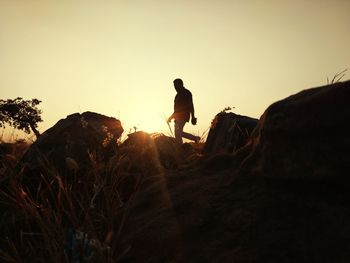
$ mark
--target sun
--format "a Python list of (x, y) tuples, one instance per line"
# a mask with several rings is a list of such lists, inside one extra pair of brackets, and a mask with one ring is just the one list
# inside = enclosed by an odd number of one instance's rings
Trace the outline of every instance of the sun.
[(160, 132), (164, 132), (165, 124), (166, 126), (166, 119), (162, 120), (161, 117), (153, 116), (147, 116), (147, 117), (140, 119), (138, 123), (138, 129), (149, 133)]
[(170, 124), (171, 130), (173, 125), (171, 122), (168, 126), (167, 121), (167, 117), (164, 113), (162, 114), (156, 111), (153, 111), (149, 109), (144, 111), (140, 114), (139, 112), (129, 115), (127, 119), (123, 125), (124, 129), (127, 133), (138, 131), (143, 131), (149, 133), (162, 133), (166, 134), (171, 133), (169, 126)]

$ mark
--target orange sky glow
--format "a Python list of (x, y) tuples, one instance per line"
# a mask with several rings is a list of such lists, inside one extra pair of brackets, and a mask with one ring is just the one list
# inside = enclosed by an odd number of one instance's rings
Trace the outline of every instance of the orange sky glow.
[[(175, 91), (172, 82), (174, 78), (183, 78), (185, 87), (193, 93), (198, 126), (187, 124), (184, 130), (200, 135), (207, 130), (215, 114), (228, 106), (235, 107), (234, 112), (258, 118), (271, 103), (304, 89), (327, 84), (327, 76), (331, 78), (337, 73), (350, 67), (350, 0), (312, 0), (308, 1), (252, 0), (245, 1), (227, 0), (218, 1), (210, 0), (177, 1), (159, 0), (117, 0), (113, 1), (71, 0), (0, 0), (0, 79), (1, 99), (20, 97), (27, 99), (36, 98), (42, 100), (43, 120), (38, 129), (42, 132), (55, 124), (58, 120), (76, 112), (93, 111), (120, 119), (126, 132), (134, 127), (150, 132), (169, 132), (165, 119), (172, 113)], [(344, 79), (349, 79), (349, 72)]]

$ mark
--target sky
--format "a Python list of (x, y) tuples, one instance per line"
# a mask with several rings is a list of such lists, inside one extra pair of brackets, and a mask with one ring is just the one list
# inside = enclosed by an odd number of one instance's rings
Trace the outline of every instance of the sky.
[[(62, 118), (75, 112), (93, 111), (120, 119), (127, 134), (134, 127), (149, 132), (169, 132), (165, 119), (172, 114), (175, 92), (172, 81), (176, 78), (183, 79), (185, 87), (192, 92), (199, 125), (186, 124), (185, 130), (200, 136), (206, 131), (215, 115), (227, 106), (234, 107), (234, 113), (259, 118), (270, 104), (305, 89), (327, 84), (327, 77), (331, 78), (337, 73), (350, 67), (350, 0), (295, 0), (291, 1), (277, 0), (171, 0), (5, 0), (0, 0), (0, 81), (1, 99), (20, 97), (27, 99), (36, 98), (42, 100), (41, 105), (43, 122), (38, 127), (42, 133)], [(349, 79), (350, 73), (343, 79)]]

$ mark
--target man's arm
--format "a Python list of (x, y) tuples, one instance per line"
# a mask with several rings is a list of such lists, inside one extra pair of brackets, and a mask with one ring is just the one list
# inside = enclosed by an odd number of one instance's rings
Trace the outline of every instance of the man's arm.
[(194, 125), (196, 125), (197, 121), (197, 118), (195, 117), (195, 113), (193, 101), (192, 95), (190, 92), (190, 109), (191, 119), (191, 123)]
[(167, 119), (167, 122), (171, 122), (172, 120), (173, 118), (174, 120), (174, 116), (175, 112)]

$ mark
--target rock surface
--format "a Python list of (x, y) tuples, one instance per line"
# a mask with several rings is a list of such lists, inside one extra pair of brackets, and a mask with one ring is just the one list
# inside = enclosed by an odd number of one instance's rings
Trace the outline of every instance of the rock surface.
[(108, 117), (94, 112), (85, 112), (81, 114), (78, 113), (72, 114), (61, 120), (42, 134), (30, 147), (23, 157), (21, 163), (26, 165), (26, 174), (30, 176), (38, 176), (42, 170), (46, 168), (54, 171), (63, 177), (79, 174), (84, 174), (91, 164), (92, 158), (98, 159), (102, 161), (106, 156), (111, 156), (117, 147), (116, 141), (121, 135), (123, 131), (120, 121), (112, 117)]
[(183, 144), (182, 147), (178, 147), (174, 138), (160, 134), (149, 134), (142, 131), (141, 131), (128, 134), (128, 138), (121, 144), (118, 150), (118, 154), (114, 158), (116, 159), (115, 163), (118, 171), (119, 184), (118, 191), (123, 201), (127, 201), (135, 191), (135, 189), (144, 189), (147, 185), (151, 184), (163, 177), (168, 170), (173, 170), (194, 160), (197, 155), (196, 149), (189, 144)]
[(235, 113), (220, 112), (220, 113), (216, 115), (213, 121), (205, 144), (204, 151), (205, 154), (212, 154), (222, 152), (227, 152), (231, 153), (234, 152), (244, 145), (249, 137), (254, 128), (256, 127), (258, 120), (250, 117), (235, 114)]
[(264, 112), (250, 141), (251, 152), (244, 165), (248, 169), (257, 171), (269, 176), (294, 177), (305, 176), (310, 177), (344, 175), (350, 170), (350, 121), (350, 81), (341, 83), (305, 90), (273, 104)]
[[(45, 200), (57, 192), (59, 198), (63, 183), (76, 199), (75, 203), (69, 199), (63, 210), (72, 207), (63, 226), (72, 225), (69, 219), (73, 218), (73, 226), (85, 227), (102, 242), (106, 242), (111, 252), (110, 261), (127, 262), (226, 262), (253, 263), (268, 262), (275, 263), (316, 262), (320, 263), (350, 262), (350, 203), (349, 150), (350, 81), (303, 91), (271, 105), (265, 112), (245, 145), (233, 153), (224, 152), (206, 155), (192, 164), (178, 169), (164, 169), (171, 161), (175, 151), (172, 144), (173, 139), (168, 137), (151, 138), (147, 133), (133, 133), (118, 150), (113, 169), (107, 174), (103, 170), (93, 176), (91, 181), (85, 180), (71, 191), (71, 182), (56, 180), (57, 191), (53, 191), (51, 182), (49, 192), (43, 194)], [(15, 253), (14, 260), (21, 253), (20, 259), (34, 258), (40, 253), (38, 261), (47, 259), (47, 250), (41, 251), (54, 235), (48, 230), (57, 224), (57, 208), (65, 203), (50, 202), (57, 206), (50, 210), (46, 201), (39, 207), (36, 200), (30, 208), (22, 211), (29, 202), (21, 187), (14, 193), (20, 193), (12, 199), (10, 188), (17, 185), (18, 175), (1, 188), (1, 211), (5, 211), (1, 217), (0, 232), (6, 239), (0, 241), (3, 250)], [(21, 233), (39, 233), (42, 231), (50, 235), (39, 236), (37, 249), (31, 254), (25, 251), (33, 244)], [(62, 151), (72, 170), (81, 168), (78, 159), (63, 147)], [(29, 214), (29, 219), (40, 222), (39, 229), (30, 227), (30, 221), (22, 214)], [(63, 244), (62, 231), (58, 229), (54, 244)], [(62, 254), (62, 262), (67, 259), (62, 246), (60, 250), (53, 250), (52, 256)], [(44, 148), (47, 157), (54, 152)], [(81, 141), (81, 136), (76, 135), (74, 140)], [(15, 250), (13, 245), (16, 240), (18, 245)], [(100, 178), (108, 178), (99, 184)]]
[(179, 147), (177, 146), (174, 138), (160, 134), (151, 134), (141, 131), (129, 134), (127, 138), (120, 147), (120, 155), (130, 158), (135, 159), (130, 166), (139, 167), (138, 170), (147, 170), (153, 167), (157, 167), (155, 171), (158, 171), (163, 168), (168, 169), (176, 169), (180, 165), (193, 160), (198, 153), (196, 149), (190, 144), (186, 143)]
[(220, 157), (224, 160), (233, 160), (239, 155), (245, 154), (242, 164), (221, 171), (204, 169), (171, 172), (157, 182), (137, 194), (124, 222), (120, 244), (121, 251), (128, 251), (122, 258), (122, 262), (262, 262), (350, 262), (350, 229), (349, 225), (350, 215), (350, 179), (347, 173), (349, 169), (349, 147), (350, 81), (329, 86), (306, 90), (271, 105), (265, 112), (247, 145), (229, 158), (227, 154)]

